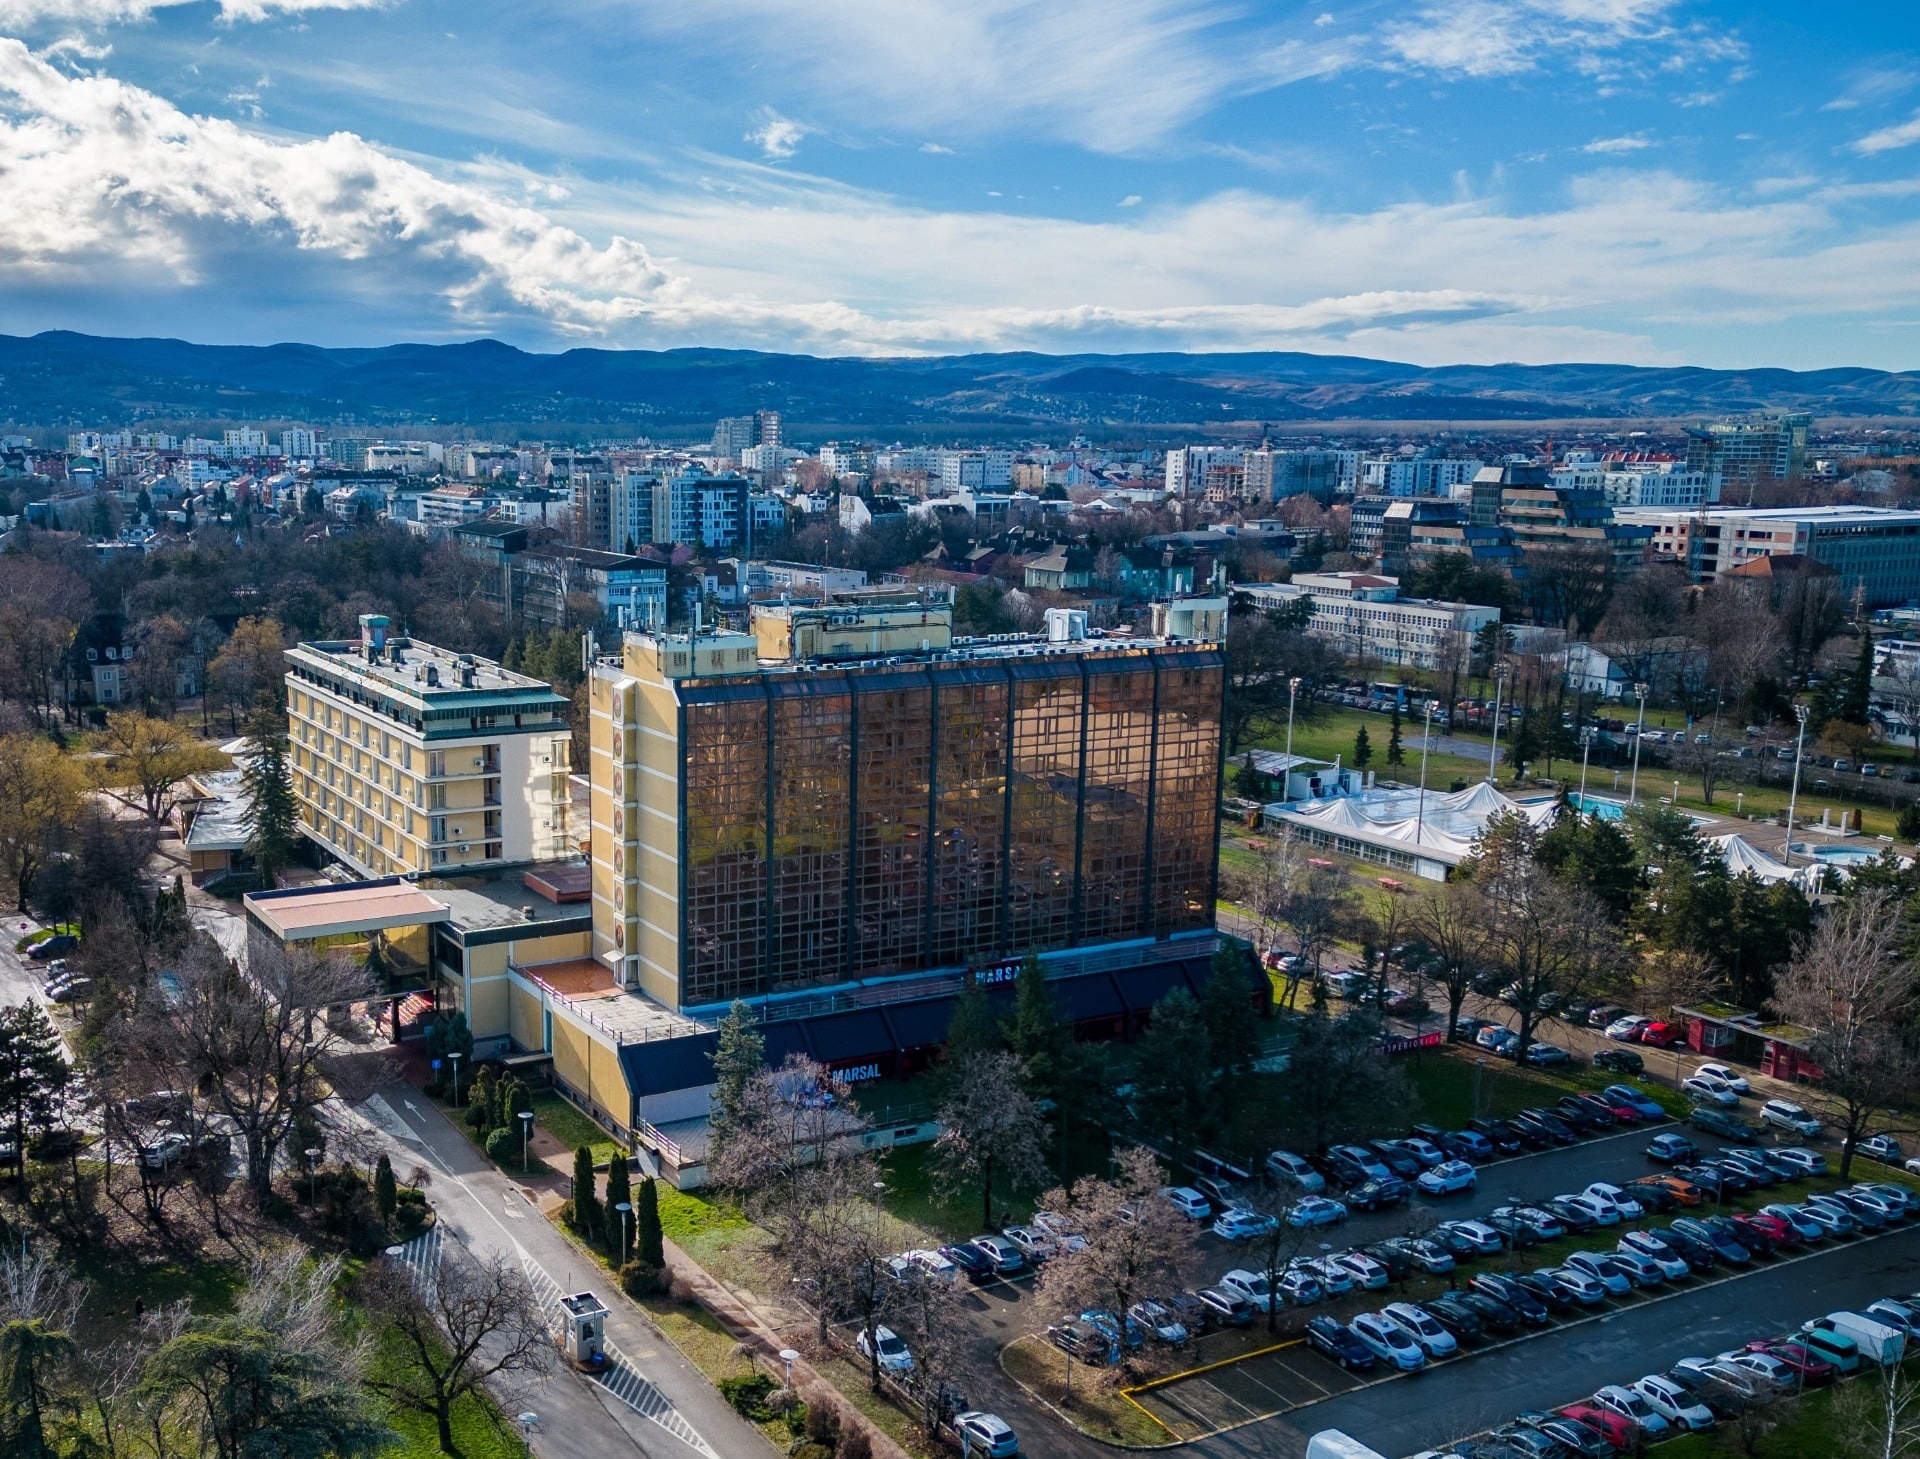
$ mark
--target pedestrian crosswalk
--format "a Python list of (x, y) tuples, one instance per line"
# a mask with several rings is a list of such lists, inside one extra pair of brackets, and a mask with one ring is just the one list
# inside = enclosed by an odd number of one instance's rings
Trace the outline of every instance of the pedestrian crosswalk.
[(437, 1280), (443, 1249), (441, 1229), (438, 1222), (416, 1238), (390, 1251), (391, 1258), (407, 1269), (416, 1285), (429, 1290)]
[[(697, 1453), (716, 1459), (720, 1457), (656, 1386), (641, 1375), (636, 1366), (611, 1341), (603, 1343), (603, 1349), (609, 1361), (607, 1367), (593, 1378), (613, 1396), (644, 1418), (658, 1425)], [(555, 1312), (563, 1293), (547, 1273), (523, 1254), (522, 1263), (541, 1310)]]

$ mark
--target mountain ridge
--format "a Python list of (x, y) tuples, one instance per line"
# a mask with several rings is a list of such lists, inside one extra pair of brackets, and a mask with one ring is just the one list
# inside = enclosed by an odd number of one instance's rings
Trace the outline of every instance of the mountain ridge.
[(856, 433), (864, 426), (1048, 431), (1073, 426), (1110, 434), (1193, 433), (1231, 423), (1305, 427), (1329, 420), (1445, 420), (1491, 422), (1616, 418), (1671, 419), (1765, 408), (1792, 408), (1826, 416), (1920, 417), (1920, 373), (1843, 366), (1811, 371), (1574, 363), (1419, 366), (1358, 356), (1290, 352), (1093, 354), (991, 353), (930, 357), (822, 357), (730, 349), (618, 350), (590, 346), (541, 355), (495, 340), (337, 348), (290, 341), (266, 345), (205, 345), (171, 338), (117, 338), (51, 331), (32, 336), (0, 335), (0, 421), (15, 427), (75, 427), (153, 421), (294, 420), (335, 427), (552, 422), (671, 432), (758, 408)]

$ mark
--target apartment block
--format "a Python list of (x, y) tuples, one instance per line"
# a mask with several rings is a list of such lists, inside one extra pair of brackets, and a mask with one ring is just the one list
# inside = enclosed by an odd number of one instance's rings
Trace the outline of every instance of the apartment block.
[(1651, 533), (1654, 557), (1681, 564), (1696, 583), (1710, 584), (1734, 570), (1765, 557), (1805, 557), (1838, 574), (1848, 598), (1858, 591), (1869, 608), (1903, 605), (1920, 599), (1920, 512), (1866, 507), (1827, 506), (1796, 508), (1719, 508), (1707, 510), (1621, 509), (1618, 519)]
[(391, 635), (384, 615), (362, 615), (360, 639), (303, 643), (288, 652), (286, 686), (293, 779), (304, 831), (317, 844), (364, 876), (477, 871), (570, 855), (570, 736), (563, 714), (567, 702), (544, 682), (504, 670), (490, 661)]

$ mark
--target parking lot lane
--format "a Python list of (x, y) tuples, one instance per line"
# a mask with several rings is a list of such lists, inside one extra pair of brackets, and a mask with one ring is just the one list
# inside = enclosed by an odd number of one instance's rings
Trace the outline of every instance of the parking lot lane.
[(1256, 1455), (1281, 1459), (1304, 1454), (1306, 1435), (1328, 1427), (1347, 1431), (1386, 1454), (1408, 1454), (1504, 1421), (1520, 1410), (1568, 1403), (1609, 1383), (1629, 1382), (1691, 1355), (1710, 1355), (1753, 1339), (1775, 1335), (1827, 1311), (1864, 1305), (1879, 1296), (1920, 1289), (1920, 1227), (1831, 1248), (1801, 1261), (1762, 1268), (1724, 1283), (1687, 1289), (1670, 1298), (1612, 1312), (1600, 1321), (1555, 1330), (1471, 1360), (1456, 1374), (1448, 1365), (1408, 1380), (1382, 1383), (1197, 1443), (1193, 1452), (1211, 1459)]

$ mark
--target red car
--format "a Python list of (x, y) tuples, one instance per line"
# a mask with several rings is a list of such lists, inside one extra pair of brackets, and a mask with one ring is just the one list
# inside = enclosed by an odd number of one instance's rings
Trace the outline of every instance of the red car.
[(1787, 1339), (1750, 1341), (1745, 1350), (1772, 1356), (1797, 1374), (1804, 1385), (1821, 1385), (1834, 1381), (1838, 1373), (1837, 1367), (1800, 1343)]
[(1669, 1047), (1682, 1041), (1686, 1035), (1684, 1025), (1664, 1022), (1654, 1022), (1646, 1025), (1640, 1030), (1640, 1041), (1644, 1044), (1659, 1047)]
[(1763, 1214), (1733, 1213), (1731, 1218), (1736, 1224), (1754, 1229), (1770, 1239), (1774, 1247), (1785, 1248), (1796, 1247), (1803, 1244), (1804, 1238), (1790, 1225), (1779, 1218)]
[(1623, 1452), (1635, 1452), (1641, 1445), (1643, 1436), (1638, 1425), (1624, 1416), (1588, 1403), (1567, 1405), (1557, 1410), (1560, 1415), (1577, 1421), (1599, 1432), (1614, 1449)]

